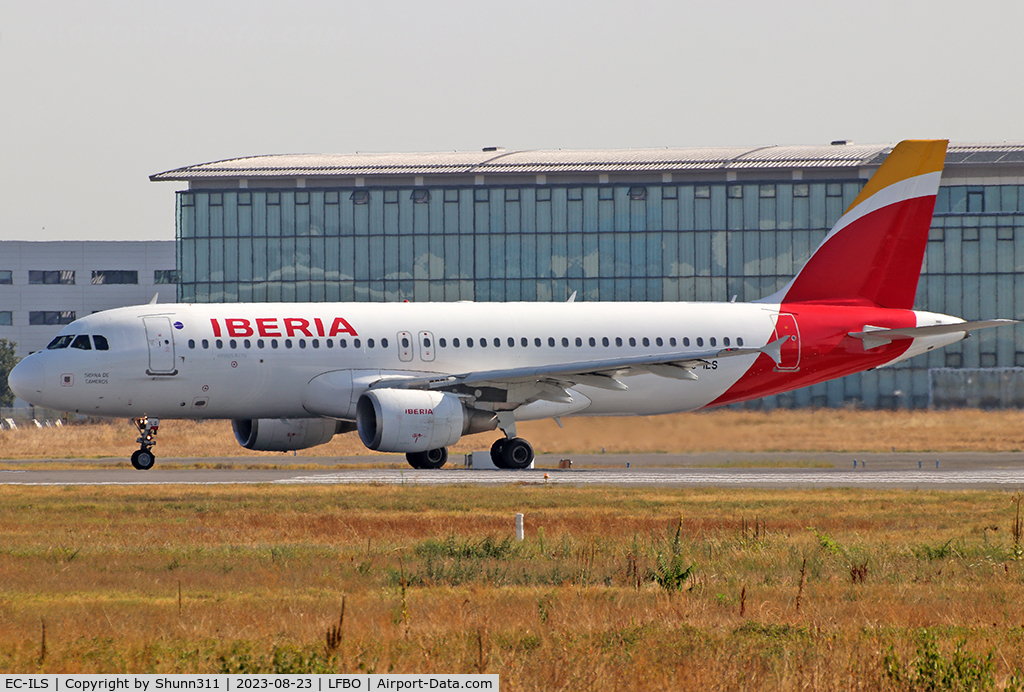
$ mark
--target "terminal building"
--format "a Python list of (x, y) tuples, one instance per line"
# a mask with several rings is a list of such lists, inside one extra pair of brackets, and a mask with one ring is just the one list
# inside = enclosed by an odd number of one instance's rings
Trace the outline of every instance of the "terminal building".
[(16, 355), (20, 358), (45, 347), (64, 325), (91, 313), (122, 306), (149, 303), (155, 296), (160, 303), (173, 303), (176, 299), (178, 274), (176, 267), (175, 242), (169, 241), (0, 241), (0, 337), (17, 343)]
[[(178, 299), (187, 302), (256, 301), (562, 301), (573, 295), (584, 301), (748, 301), (773, 293), (795, 273), (892, 148), (835, 141), (832, 145), (580, 151), (508, 151), (500, 148), (448, 153), (257, 156), (190, 166), (153, 175), (150, 180), (187, 182), (177, 194)], [(953, 144), (949, 148), (915, 307), (971, 320), (1024, 315), (1024, 144)], [(899, 365), (751, 403), (746, 406), (846, 406), (919, 409), (931, 405), (1016, 406), (1024, 404), (1024, 328), (985, 330), (958, 344)]]

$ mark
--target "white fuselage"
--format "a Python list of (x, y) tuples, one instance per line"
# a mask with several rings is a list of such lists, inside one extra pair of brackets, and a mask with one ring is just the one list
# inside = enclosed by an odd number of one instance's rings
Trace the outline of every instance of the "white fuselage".
[[(780, 305), (741, 303), (644, 303), (473, 303), (148, 305), (110, 310), (83, 318), (62, 329), (64, 335), (100, 335), (109, 343), (109, 351), (69, 347), (38, 352), (22, 363), (23, 380), (38, 383), (26, 396), (35, 404), (89, 415), (176, 418), (290, 418), (320, 416), (354, 419), (355, 400), (371, 383), (382, 378), (474, 372), (665, 353), (707, 353), (709, 349), (764, 346), (774, 336)], [(626, 391), (575, 384), (572, 405), (538, 400), (515, 413), (518, 420), (562, 415), (650, 415), (699, 409), (719, 399), (749, 370), (758, 355), (707, 360), (695, 370), (696, 380), (685, 381), (644, 373), (625, 376)], [(899, 359), (960, 339), (946, 335), (915, 342)], [(336, 387), (310, 387), (311, 380), (330, 373), (318, 383), (343, 382)], [(804, 365), (814, 354), (805, 344)]]

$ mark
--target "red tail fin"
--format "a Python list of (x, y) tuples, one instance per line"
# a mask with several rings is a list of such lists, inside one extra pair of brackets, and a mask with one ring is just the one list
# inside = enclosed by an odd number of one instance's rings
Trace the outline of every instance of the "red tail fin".
[(947, 140), (908, 140), (898, 144), (793, 280), (779, 292), (758, 302), (785, 303), (813, 302), (874, 305), (890, 308), (912, 308), (915, 296), (947, 145)]

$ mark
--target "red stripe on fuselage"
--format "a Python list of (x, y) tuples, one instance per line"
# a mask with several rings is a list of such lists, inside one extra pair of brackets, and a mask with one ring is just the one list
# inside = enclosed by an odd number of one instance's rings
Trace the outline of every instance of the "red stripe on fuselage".
[(749, 370), (721, 396), (707, 406), (712, 407), (745, 401), (796, 389), (880, 366), (904, 354), (912, 343), (912, 339), (900, 339), (876, 348), (865, 350), (863, 341), (849, 336), (849, 332), (860, 331), (867, 325), (889, 328), (917, 327), (914, 311), (869, 307), (790, 303), (782, 306), (781, 313), (794, 315), (799, 328), (799, 365), (797, 370), (781, 370), (769, 356), (760, 354)]

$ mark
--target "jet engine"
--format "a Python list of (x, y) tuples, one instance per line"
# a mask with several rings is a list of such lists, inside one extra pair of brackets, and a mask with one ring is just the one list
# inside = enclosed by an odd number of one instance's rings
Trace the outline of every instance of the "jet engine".
[(351, 422), (320, 418), (309, 419), (245, 419), (232, 421), (232, 427), (237, 441), (245, 448), (257, 451), (290, 451), (308, 448), (327, 443), (334, 435), (352, 431), (355, 425)]
[(358, 400), (356, 416), (357, 428), (362, 441), (369, 449), (384, 452), (422, 452), (443, 448), (455, 443), (462, 435), (496, 429), (498, 421), (493, 413), (467, 408), (455, 394), (432, 391), (392, 389), (382, 388), (365, 392)]

